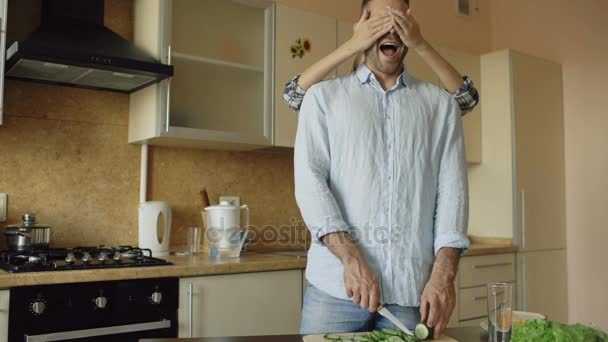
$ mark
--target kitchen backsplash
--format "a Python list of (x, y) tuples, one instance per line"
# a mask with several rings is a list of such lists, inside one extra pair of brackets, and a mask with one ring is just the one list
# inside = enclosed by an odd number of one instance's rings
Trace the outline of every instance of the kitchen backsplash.
[[(0, 127), (0, 190), (9, 194), (8, 223), (18, 222), (21, 214), (27, 212), (37, 213), (40, 221), (53, 227), (52, 245), (57, 246), (137, 244), (138, 218), (140, 147), (127, 144), (129, 101), (128, 95), (114, 93), (7, 80), (5, 88), (4, 125)], [(207, 187), (212, 202), (216, 203), (219, 195), (236, 195), (251, 207), (251, 223), (254, 227), (255, 244), (251, 249), (290, 249), (303, 247), (303, 239), (307, 237), (293, 194), (293, 155), (287, 152), (227, 152), (151, 147), (150, 152), (148, 199), (168, 201), (173, 209), (173, 224), (172, 245), (185, 244), (185, 233), (188, 226), (201, 224), (198, 193), (202, 187)], [(106, 26), (130, 40), (131, 34), (132, 1), (106, 0)]]

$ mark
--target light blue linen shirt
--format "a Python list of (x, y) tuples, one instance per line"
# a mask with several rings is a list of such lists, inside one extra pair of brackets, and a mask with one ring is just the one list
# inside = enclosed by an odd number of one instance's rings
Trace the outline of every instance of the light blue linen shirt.
[(300, 114), (295, 145), (295, 196), (305, 222), (313, 237), (313, 243), (309, 252), (306, 275), (309, 282), (334, 297), (348, 299), (343, 280), (343, 264), (322, 242), (321, 238), (331, 232), (349, 231), (380, 280), (383, 303), (419, 307), (421, 293), (430, 275), (437, 251), (443, 247), (467, 249), (469, 245), (467, 234), (468, 212), (468, 183), (460, 107), (449, 93), (431, 84), (415, 79), (405, 71), (391, 89), (384, 91), (371, 71), (364, 64), (355, 73), (320, 83), (310, 88), (304, 99)]

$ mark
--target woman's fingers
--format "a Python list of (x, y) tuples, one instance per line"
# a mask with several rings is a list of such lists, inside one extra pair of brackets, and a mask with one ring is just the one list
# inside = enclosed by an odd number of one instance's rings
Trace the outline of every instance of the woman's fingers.
[(394, 24), (390, 23), (376, 31), (371, 38), (373, 42), (374, 42), (380, 38), (385, 35), (392, 29), (393, 25)]
[(370, 20), (369, 23), (370, 28), (374, 28), (383, 26), (384, 24), (392, 21), (392, 20), (391, 16), (388, 15), (386, 16), (375, 18)]
[(360, 19), (359, 22), (360, 23), (362, 23), (366, 21), (370, 18), (370, 13), (369, 9), (366, 8), (362, 14)]

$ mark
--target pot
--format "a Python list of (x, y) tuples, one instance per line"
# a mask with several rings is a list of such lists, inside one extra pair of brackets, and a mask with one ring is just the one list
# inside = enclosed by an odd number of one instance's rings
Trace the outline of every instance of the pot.
[(4, 233), (8, 249), (12, 251), (16, 251), (20, 252), (27, 251), (46, 249), (49, 247), (51, 227), (41, 225), (37, 225), (35, 214), (24, 214), (22, 217), (22, 223), (20, 224), (10, 225), (6, 227)]

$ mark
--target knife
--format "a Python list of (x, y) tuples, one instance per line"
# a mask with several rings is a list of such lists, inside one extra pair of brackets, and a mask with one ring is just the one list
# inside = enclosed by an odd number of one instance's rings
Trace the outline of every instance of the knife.
[(377, 312), (386, 318), (390, 321), (401, 330), (405, 333), (412, 336), (415, 335), (400, 321), (386, 308), (381, 305), (377, 307)]

